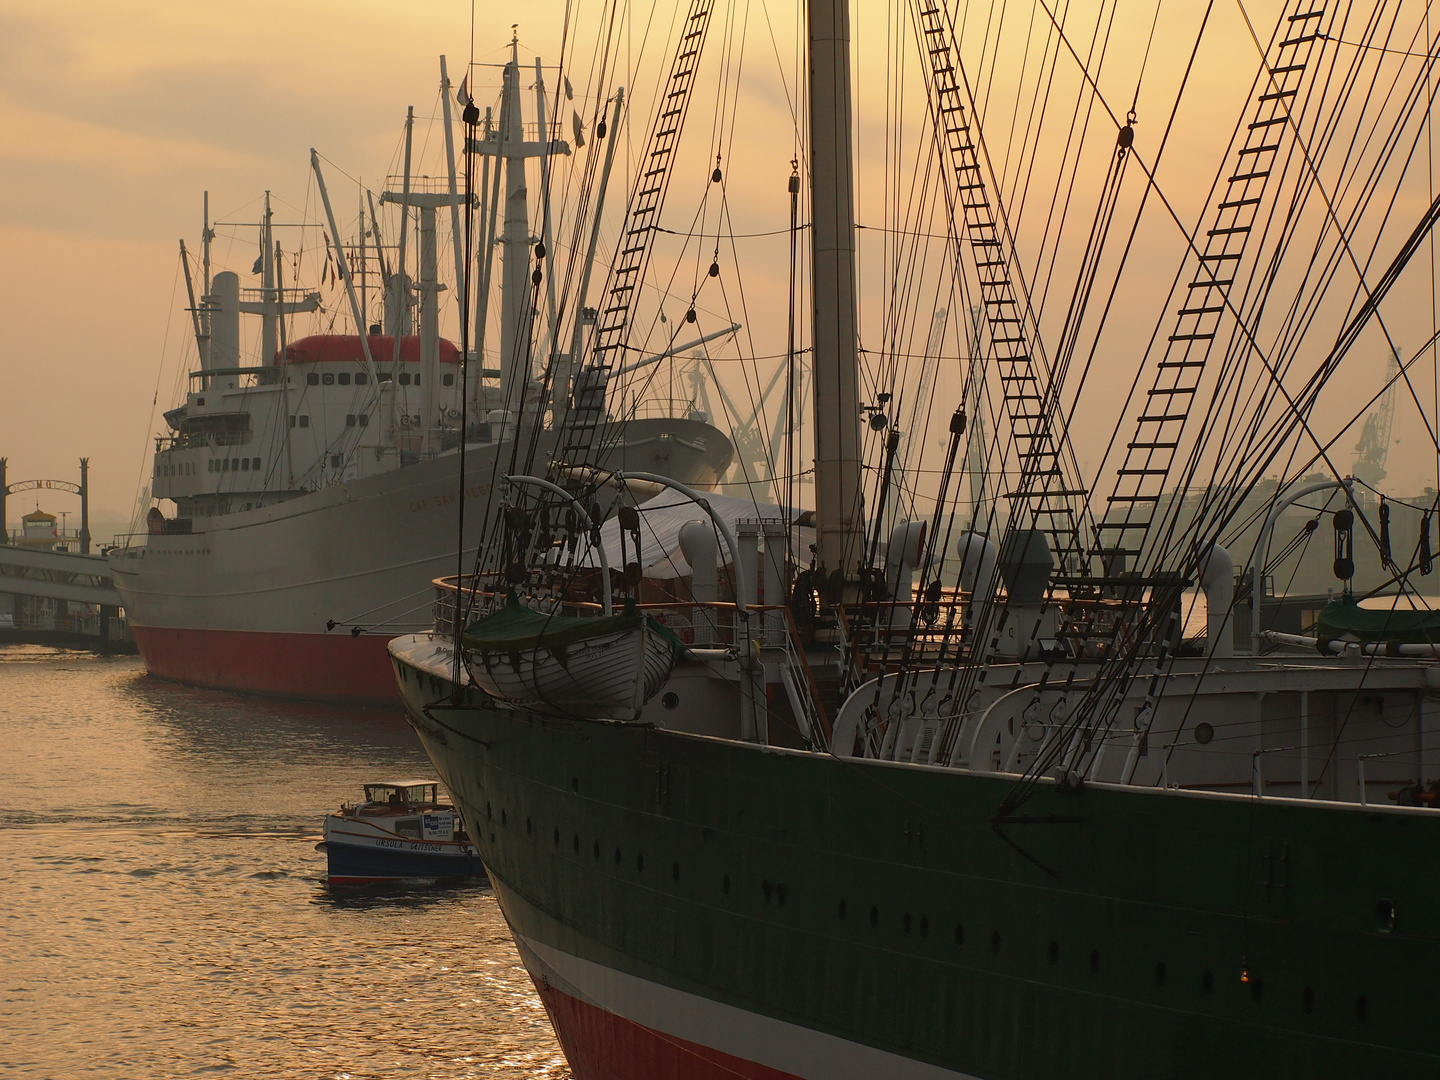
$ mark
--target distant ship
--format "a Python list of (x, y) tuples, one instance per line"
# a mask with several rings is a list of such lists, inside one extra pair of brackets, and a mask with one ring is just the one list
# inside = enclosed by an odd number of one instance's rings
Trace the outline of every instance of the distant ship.
[[(164, 414), (170, 431), (157, 439), (149, 495), (174, 502), (173, 515), (152, 506), (145, 535), (109, 553), (114, 579), (147, 669), (159, 677), (212, 688), (327, 702), (380, 705), (399, 701), (385, 647), (391, 637), (424, 629), (431, 623), (431, 579), (455, 571), (461, 466), (461, 350), (438, 334), (437, 211), (465, 198), (408, 176), (380, 198), (418, 210), (419, 282), (387, 270), (378, 229), (371, 228), (386, 290), (385, 333), (316, 335), (285, 343), (285, 315), (317, 310), (319, 295), (280, 287), (268, 195), (261, 230), (260, 289), (243, 291), (235, 272), (210, 273), (208, 211), (202, 295), (193, 322), (199, 357), (182, 404)], [(471, 368), (469, 422), (463, 438), (465, 533), (473, 544), (499, 503), (494, 485), (519, 439), (551, 454), (559, 437), (529, 372), (507, 366), (497, 387)], [(704, 488), (716, 485), (734, 455), (732, 443), (703, 413), (594, 422), (592, 443), (606, 450), (596, 462), (607, 468), (649, 469)], [(511, 55), (500, 110), (512, 127), (484, 127), (486, 152), (506, 163), (505, 237), (528, 239), (525, 164), (536, 144), (523, 141), (518, 57)], [(500, 355), (510, 357), (529, 324), (530, 244), (505, 243)], [(331, 239), (356, 326), (366, 324), (346, 250), (329, 214)], [(260, 363), (241, 363), (240, 314), (262, 316)], [(419, 335), (411, 333), (410, 312), (418, 291)]]

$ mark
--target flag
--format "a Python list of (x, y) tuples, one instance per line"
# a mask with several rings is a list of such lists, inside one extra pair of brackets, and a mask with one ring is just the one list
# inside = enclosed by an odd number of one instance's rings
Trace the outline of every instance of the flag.
[(567, 101), (568, 99), (573, 101), (574, 95), (572, 86), (568, 76), (563, 76)]
[(257, 275), (261, 275), (264, 259), (263, 253), (257, 257), (252, 267), (252, 274)]
[(457, 102), (462, 106), (467, 106), (471, 104), (471, 101), (467, 86), (468, 82), (468, 72), (463, 78), (457, 93)]
[(572, 111), (572, 123), (575, 141), (577, 149), (585, 147), (585, 139), (583, 133), (583, 124), (577, 112)]

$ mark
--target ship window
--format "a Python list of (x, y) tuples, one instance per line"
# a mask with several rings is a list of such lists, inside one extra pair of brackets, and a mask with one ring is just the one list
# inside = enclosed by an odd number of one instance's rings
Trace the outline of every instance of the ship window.
[(215, 470), (215, 463), (214, 459), (207, 460), (207, 471), (213, 473)]
[(349, 385), (351, 381), (351, 375), (347, 372), (342, 372), (337, 374), (337, 381), (339, 385)]
[(310, 417), (306, 414), (302, 414), (298, 416), (298, 426), (301, 428), (308, 428), (310, 425)]
[(257, 457), (253, 459), (253, 463), (252, 467), (256, 470), (259, 470), (261, 467), (261, 457)]
[(250, 460), (249, 457), (240, 459), (240, 463), (242, 471), (249, 471), (250, 465)]
[(222, 471), (230, 471), (231, 463), (230, 459), (226, 458), (227, 459), (222, 459)]
[(357, 418), (359, 426), (363, 427), (368, 426), (368, 414), (359, 414)]
[(418, 386), (421, 382), (421, 377), (419, 373), (416, 373), (413, 380), (414, 384)]
[(323, 385), (333, 385), (335, 381), (335, 377), (333, 373), (326, 372), (322, 377), (322, 381)]
[(442, 375), (442, 386), (454, 386), (455, 377), (453, 373), (446, 373)]
[(358, 386), (368, 384), (368, 374), (364, 372), (359, 372), (354, 375), (354, 384)]
[(383, 383), (392, 381), (392, 374), (388, 372), (377, 373), (377, 381)]
[(357, 419), (355, 414), (346, 414), (346, 427), (354, 427), (357, 423)]
[(311, 372), (306, 374), (306, 383), (310, 386), (317, 386), (320, 382), (319, 373)]
[(343, 456), (339, 454), (333, 454), (330, 459), (332, 468), (340, 469), (343, 464)]
[(398, 379), (400, 385), (410, 385), (411, 381), (411, 375), (407, 372), (400, 372)]
[(296, 417), (294, 414), (290, 414), (289, 423), (290, 428), (295, 428), (296, 424)]

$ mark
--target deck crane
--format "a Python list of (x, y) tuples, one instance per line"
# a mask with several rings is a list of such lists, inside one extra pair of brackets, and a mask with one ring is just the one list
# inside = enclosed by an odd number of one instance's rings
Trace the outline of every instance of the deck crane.
[(1355, 448), (1354, 475), (1368, 486), (1378, 487), (1387, 475), (1386, 463), (1393, 430), (1396, 391), (1399, 383), (1400, 360), (1398, 351), (1393, 351), (1387, 368), (1386, 385), (1374, 408), (1367, 416)]

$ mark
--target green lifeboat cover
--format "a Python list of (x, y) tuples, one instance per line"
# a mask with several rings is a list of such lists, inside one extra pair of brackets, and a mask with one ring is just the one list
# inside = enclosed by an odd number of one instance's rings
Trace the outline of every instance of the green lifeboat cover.
[(1316, 622), (1317, 640), (1320, 645), (1333, 641), (1409, 644), (1440, 643), (1440, 612), (1424, 610), (1380, 610), (1363, 608), (1351, 598), (1342, 598), (1326, 605)]
[(505, 606), (470, 624), (462, 637), (463, 645), (480, 654), (517, 652), (539, 648), (558, 650), (596, 638), (637, 629), (648, 623), (652, 631), (669, 640), (677, 650), (684, 647), (673, 633), (648, 615), (637, 612), (633, 603), (628, 601), (622, 613), (598, 617), (579, 617), (543, 613), (524, 607), (512, 593)]

